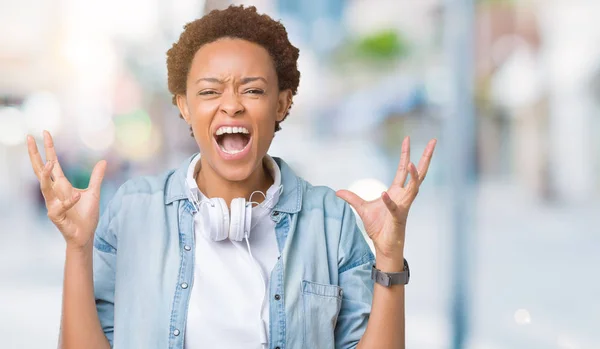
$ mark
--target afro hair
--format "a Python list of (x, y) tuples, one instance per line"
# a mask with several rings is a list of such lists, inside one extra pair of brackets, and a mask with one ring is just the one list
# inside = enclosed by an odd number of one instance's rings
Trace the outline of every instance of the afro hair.
[[(255, 43), (266, 49), (272, 58), (278, 80), (278, 87), (280, 91), (291, 89), (292, 95), (296, 95), (300, 77), (297, 65), (300, 50), (290, 43), (285, 27), (279, 22), (264, 14), (258, 14), (255, 6), (248, 7), (240, 6), (231, 6), (223, 10), (214, 10), (202, 17), (185, 25), (184, 30), (177, 41), (167, 52), (168, 87), (173, 96), (171, 101), (177, 106), (176, 95), (185, 95), (187, 78), (194, 55), (204, 45), (222, 38), (236, 38)], [(282, 127), (276, 122), (275, 131), (279, 131)], [(289, 109), (284, 118), (289, 114)]]

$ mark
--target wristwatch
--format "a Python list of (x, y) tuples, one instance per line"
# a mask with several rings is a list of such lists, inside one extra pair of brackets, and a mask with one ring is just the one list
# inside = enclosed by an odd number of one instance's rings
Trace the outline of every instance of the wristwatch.
[(410, 271), (408, 263), (406, 259), (404, 259), (404, 264), (403, 271), (401, 272), (390, 273), (381, 271), (375, 267), (375, 263), (372, 267), (371, 279), (379, 284), (384, 286), (389, 287), (393, 285), (404, 285), (408, 284), (410, 277)]

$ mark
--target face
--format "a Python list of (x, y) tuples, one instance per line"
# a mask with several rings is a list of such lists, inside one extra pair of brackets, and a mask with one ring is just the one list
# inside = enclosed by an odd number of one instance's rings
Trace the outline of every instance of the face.
[(267, 50), (260, 45), (239, 39), (224, 38), (202, 46), (194, 56), (188, 76), (186, 96), (177, 96), (178, 106), (186, 122), (191, 126), (202, 156), (203, 164), (207, 164), (221, 177), (229, 181), (244, 181), (261, 165), (273, 139), (276, 121), (282, 121), (291, 103), (291, 90), (279, 91), (277, 77), (273, 62)]

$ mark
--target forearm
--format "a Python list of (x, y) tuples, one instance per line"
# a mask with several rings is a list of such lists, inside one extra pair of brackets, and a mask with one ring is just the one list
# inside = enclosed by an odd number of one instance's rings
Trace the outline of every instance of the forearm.
[[(390, 348), (405, 349), (405, 285), (393, 285), (387, 288), (375, 282), (371, 313), (366, 330), (357, 347), (359, 349)], [(403, 271), (403, 257), (396, 261), (389, 261), (377, 258), (376, 267), (381, 270), (387, 272), (399, 272)]]
[(93, 282), (93, 268), (92, 263), (93, 255), (92, 246), (83, 250), (67, 248), (64, 275), (62, 313), (59, 348), (63, 349), (78, 348), (104, 349), (111, 347), (103, 331), (99, 320), (95, 302)]

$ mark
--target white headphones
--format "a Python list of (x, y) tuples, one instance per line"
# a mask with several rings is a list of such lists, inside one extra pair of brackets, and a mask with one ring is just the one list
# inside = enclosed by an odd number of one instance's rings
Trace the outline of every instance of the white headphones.
[[(249, 238), (251, 229), (252, 213), (252, 203), (246, 203), (245, 198), (236, 198), (231, 201), (231, 217), (228, 206), (223, 198), (206, 198), (200, 199), (195, 192), (197, 188), (194, 183), (188, 183), (190, 199), (195, 209), (198, 214), (194, 216), (201, 218), (203, 227), (202, 232), (206, 237), (214, 241), (221, 241), (229, 238), (235, 241), (241, 241), (245, 238)], [(196, 223), (199, 223), (196, 219)]]
[[(280, 182), (280, 175), (278, 171), (274, 171), (274, 182), (275, 186), (270, 188), (266, 194), (259, 191), (252, 192), (249, 201), (255, 193), (260, 193), (266, 198), (260, 205), (256, 202), (248, 201), (244, 198), (236, 198), (232, 200), (230, 210), (223, 198), (206, 198), (200, 191), (195, 180), (194, 175), (196, 165), (200, 158), (200, 154), (192, 160), (186, 179), (186, 184), (188, 188), (188, 197), (197, 213), (195, 217), (200, 218), (194, 222), (203, 226), (201, 230), (205, 237), (214, 241), (221, 241), (228, 238), (234, 241), (241, 241), (250, 237), (250, 233), (253, 226), (252, 219), (254, 214), (256, 221), (264, 215), (269, 213), (272, 208), (271, 204), (280, 194), (282, 189), (282, 185), (277, 186)], [(270, 157), (269, 162), (275, 162)], [(254, 208), (252, 204), (258, 204)]]

